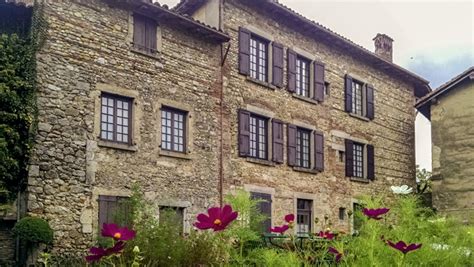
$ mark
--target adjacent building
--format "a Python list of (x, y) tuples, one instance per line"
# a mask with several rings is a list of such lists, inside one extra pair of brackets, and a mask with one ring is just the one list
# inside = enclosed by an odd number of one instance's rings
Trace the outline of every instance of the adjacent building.
[(444, 84), (418, 101), (416, 108), (431, 121), (432, 135), (432, 183), (433, 205), (439, 211), (457, 216), (465, 220), (474, 220), (474, 66)]
[(414, 134), (415, 101), (430, 92), (428, 81), (392, 63), (392, 39), (382, 33), (375, 37), (376, 54), (371, 52), (330, 30), (300, 15), (276, 1), (215, 0), (203, 1), (183, 1), (173, 9), (143, 0), (70, 1), (45, 1), (43, 12), (48, 24), (48, 37), (38, 56), (38, 133), (30, 167), (28, 190), (28, 214), (47, 218), (55, 232), (55, 251), (82, 252), (95, 241), (101, 223), (113, 221), (113, 212), (120, 208), (122, 199), (131, 194), (132, 185), (137, 184), (160, 208), (171, 207), (183, 218), (183, 231), (189, 231), (196, 214), (221, 202), (224, 195), (243, 188), (255, 198), (265, 199), (260, 208), (269, 218), (263, 227), (280, 224), (285, 213), (297, 213), (297, 233), (317, 232), (330, 222), (333, 228), (350, 231), (352, 222), (348, 214), (356, 206), (360, 195), (387, 193), (390, 185), (413, 184), (415, 175)]

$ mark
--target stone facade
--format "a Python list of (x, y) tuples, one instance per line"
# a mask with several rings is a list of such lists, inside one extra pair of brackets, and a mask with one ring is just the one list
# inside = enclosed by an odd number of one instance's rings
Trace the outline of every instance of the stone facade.
[[(432, 181), (433, 207), (442, 212), (453, 214), (464, 220), (474, 220), (474, 123), (473, 119), (474, 113), (474, 67), (467, 71), (433, 92), (433, 97), (429, 97), (427, 105), (429, 105), (431, 110), (432, 144)], [(445, 91), (444, 93), (437, 95), (436, 92)]]
[[(221, 27), (230, 37), (230, 43), (222, 44), (209, 38), (212, 28), (201, 26), (195, 35), (175, 21), (189, 22), (187, 18), (159, 21), (158, 53), (151, 56), (132, 50), (133, 22), (130, 9), (111, 6), (101, 1), (52, 1), (43, 9), (49, 25), (47, 42), (38, 55), (38, 78), (40, 86), (38, 94), (39, 121), (37, 138), (31, 162), (28, 189), (30, 214), (47, 218), (55, 232), (55, 251), (84, 251), (94, 242), (98, 231), (98, 196), (129, 196), (132, 184), (138, 184), (148, 197), (160, 205), (186, 208), (184, 228), (189, 229), (195, 214), (219, 203), (221, 184), (225, 195), (239, 189), (270, 194), (272, 198), (272, 225), (279, 225), (284, 214), (296, 212), (297, 198), (312, 200), (312, 221), (317, 217), (321, 223), (326, 216), (334, 227), (348, 232), (351, 228), (350, 218), (339, 219), (339, 208), (350, 211), (358, 196), (364, 194), (387, 193), (390, 185), (414, 184), (414, 147), (415, 89), (413, 83), (375, 67), (350, 52), (309, 36), (284, 23), (269, 12), (240, 1), (209, 1), (210, 6), (201, 8), (196, 16)], [(238, 72), (238, 41), (239, 27), (246, 27), (284, 45), (285, 52), (288, 47), (326, 64), (325, 76), (330, 89), (323, 102), (302, 99), (281, 88), (252, 80)], [(289, 167), (285, 155), (283, 165), (238, 156), (238, 109), (244, 109), (261, 115), (322, 132), (324, 136), (324, 172), (318, 172)], [(100, 139), (100, 97), (103, 92), (132, 99), (132, 142), (128, 145), (110, 143)], [(375, 118), (371, 120), (344, 112), (344, 79), (346, 73), (375, 87)], [(375, 181), (345, 177), (344, 147), (345, 138), (375, 146)], [(163, 106), (187, 111), (186, 131), (188, 136), (186, 153), (173, 153), (161, 149), (161, 111)], [(216, 10), (223, 10), (221, 22), (212, 17)], [(312, 231), (319, 231), (324, 225), (312, 223)], [(286, 154), (286, 129), (285, 125), (284, 149)]]
[[(112, 7), (101, 1), (51, 1), (44, 7), (45, 17), (49, 25), (46, 43), (38, 54), (38, 75), (39, 85), (38, 98), (39, 120), (38, 133), (31, 161), (28, 189), (29, 197), (28, 214), (47, 218), (55, 233), (55, 250), (60, 251), (86, 251), (96, 238), (98, 229), (98, 195), (129, 196), (133, 185), (137, 184), (154, 203), (186, 207), (185, 227), (189, 228), (192, 218), (207, 207), (218, 202), (217, 160), (218, 156), (218, 112), (220, 46), (199, 35), (192, 35), (172, 24), (160, 23), (159, 28), (161, 35), (160, 52), (152, 56), (132, 51), (131, 43), (133, 24), (129, 10)], [(99, 139), (100, 123), (100, 95), (105, 92), (133, 98), (132, 119), (132, 146), (110, 144)], [(188, 140), (187, 152), (181, 155), (169, 155), (160, 149), (161, 105), (182, 109), (188, 112), (188, 131), (192, 133), (192, 138)]]

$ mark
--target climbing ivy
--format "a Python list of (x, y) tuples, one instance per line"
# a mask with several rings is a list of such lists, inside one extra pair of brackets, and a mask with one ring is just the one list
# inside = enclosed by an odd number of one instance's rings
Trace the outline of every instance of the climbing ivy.
[[(35, 82), (36, 74), (36, 63), (35, 59), (36, 53), (42, 43), (46, 24), (42, 15), (42, 6), (36, 5), (31, 16), (19, 18), (21, 20), (31, 20), (31, 23), (22, 23), (30, 28), (28, 34), (24, 34), (25, 29), (0, 28), (0, 196), (0, 202), (11, 201), (14, 197), (16, 192), (25, 188), (29, 155), (33, 142), (36, 118)], [(0, 27), (5, 27), (13, 24), (0, 23)], [(26, 7), (16, 7), (9, 5), (12, 10)]]

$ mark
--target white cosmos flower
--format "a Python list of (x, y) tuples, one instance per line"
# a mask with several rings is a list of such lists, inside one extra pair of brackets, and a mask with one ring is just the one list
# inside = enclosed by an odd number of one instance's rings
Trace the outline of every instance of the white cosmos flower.
[(409, 185), (404, 185), (400, 186), (391, 186), (391, 190), (396, 194), (410, 194), (413, 190), (413, 188), (409, 187), (407, 186)]

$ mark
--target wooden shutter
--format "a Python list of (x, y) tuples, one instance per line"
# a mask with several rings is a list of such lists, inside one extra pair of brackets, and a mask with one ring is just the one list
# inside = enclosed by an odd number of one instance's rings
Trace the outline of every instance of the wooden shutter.
[(251, 198), (254, 199), (258, 199), (263, 200), (258, 203), (257, 208), (260, 213), (266, 217), (266, 218), (262, 223), (262, 233), (266, 233), (270, 232), (271, 224), (271, 220), (272, 216), (271, 211), (272, 203), (272, 199), (270, 194), (251, 192)]
[(99, 225), (101, 228), (104, 223), (114, 223), (122, 225), (126, 225), (131, 226), (131, 215), (132, 213), (130, 205), (127, 201), (127, 197), (108, 196), (100, 195), (99, 198)]
[(250, 113), (244, 110), (239, 110), (239, 135), (238, 137), (239, 155), (244, 157), (249, 155), (250, 151), (250, 125), (249, 127), (250, 121)]
[(314, 61), (314, 99), (318, 101), (324, 101), (324, 97), (325, 77), (325, 66), (323, 63)]
[(288, 165), (291, 166), (295, 166), (296, 164), (296, 144), (297, 126), (288, 124), (287, 131), (287, 139), (288, 137), (287, 144), (287, 149)]
[(248, 30), (241, 27), (239, 29), (239, 72), (240, 74), (249, 75), (250, 73), (250, 40), (251, 34)]
[(315, 169), (319, 171), (324, 171), (324, 136), (322, 132), (316, 131), (314, 132), (315, 148)]
[(295, 92), (296, 90), (296, 65), (297, 55), (293, 50), (289, 49), (287, 49), (287, 58), (288, 64), (287, 62), (288, 70), (288, 91), (291, 92)]
[(283, 47), (282, 45), (277, 43), (273, 43), (273, 53), (273, 57), (272, 80), (272, 84), (278, 87), (282, 87), (283, 85), (283, 67), (284, 63), (283, 54)]
[(144, 17), (136, 14), (133, 15), (134, 22), (133, 43), (134, 47), (140, 49), (144, 50), (146, 47), (146, 21)]
[(369, 180), (373, 180), (375, 179), (375, 175), (374, 158), (374, 146), (372, 145), (368, 145), (366, 146), (367, 152), (367, 177)]
[(353, 175), (353, 141), (348, 139), (346, 139), (345, 142), (345, 173), (346, 177), (352, 177)]
[(155, 53), (157, 48), (157, 26), (156, 22), (150, 19), (147, 19), (146, 22), (146, 45), (147, 51), (151, 53)]
[(367, 118), (371, 119), (372, 121), (374, 118), (374, 90), (372, 86), (371, 85), (367, 85), (366, 97), (367, 103), (366, 108), (367, 106)]
[(273, 119), (272, 122), (272, 141), (273, 147), (272, 145), (273, 153), (273, 161), (279, 163), (283, 163), (283, 152), (284, 148), (283, 131), (283, 122), (279, 120)]
[(345, 79), (345, 111), (348, 112), (352, 112), (352, 77), (346, 74)]

